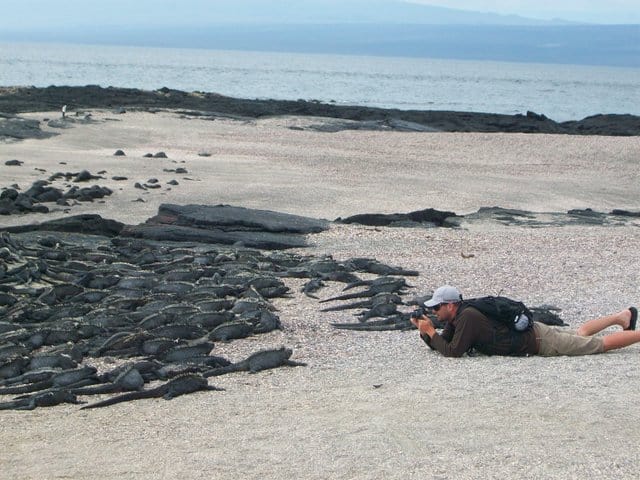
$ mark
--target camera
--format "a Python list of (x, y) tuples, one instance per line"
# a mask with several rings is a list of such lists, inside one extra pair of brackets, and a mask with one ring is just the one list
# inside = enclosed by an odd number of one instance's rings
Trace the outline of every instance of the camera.
[(427, 313), (425, 308), (421, 307), (420, 307), (412, 312), (411, 311), (410, 317), (413, 318), (419, 318), (426, 315)]

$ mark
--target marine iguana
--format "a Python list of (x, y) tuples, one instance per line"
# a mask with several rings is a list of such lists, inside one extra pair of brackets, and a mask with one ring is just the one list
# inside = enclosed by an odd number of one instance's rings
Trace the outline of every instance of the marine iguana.
[(383, 276), (374, 279), (368, 280), (362, 280), (355, 282), (350, 283), (343, 288), (343, 292), (344, 291), (360, 286), (377, 287), (389, 285), (396, 287), (395, 286), (402, 288), (406, 287), (413, 288), (411, 285), (407, 284), (406, 280), (402, 278), (390, 276)]
[(17, 385), (0, 388), (0, 395), (19, 394), (26, 394), (46, 389), (52, 388), (78, 386), (85, 386), (89, 384), (93, 384), (99, 382), (96, 373), (96, 367), (86, 366), (76, 369), (70, 369), (55, 373), (49, 377), (39, 381), (21, 385)]
[(96, 386), (87, 386), (71, 389), (71, 393), (78, 395), (90, 395), (110, 393), (117, 393), (125, 391), (136, 391), (143, 388), (145, 381), (140, 372), (132, 365), (122, 371), (115, 379), (112, 383), (106, 383)]
[[(398, 313), (379, 320), (372, 320), (362, 321), (359, 323), (331, 323), (332, 326), (339, 329), (365, 331), (380, 331), (405, 330), (416, 329), (410, 321), (410, 313), (398, 312)], [(444, 328), (445, 323), (437, 319), (436, 315), (428, 314), (435, 328), (439, 329)]]
[(415, 276), (419, 276), (419, 272), (414, 270), (406, 270), (400, 267), (389, 266), (371, 258), (353, 258), (344, 263), (353, 271), (358, 271), (387, 276), (390, 275)]
[(176, 346), (162, 353), (159, 357), (166, 362), (186, 362), (195, 357), (206, 356), (214, 349), (214, 342), (202, 341), (202, 342), (194, 343), (190, 345), (182, 345)]
[(244, 338), (250, 335), (254, 331), (254, 326), (246, 321), (239, 320), (221, 324), (210, 332), (207, 337), (212, 340), (223, 341), (227, 341), (235, 339)]
[(325, 303), (331, 301), (373, 297), (381, 293), (403, 293), (405, 288), (408, 287), (405, 280), (401, 278), (395, 279), (385, 279), (386, 281), (371, 284), (369, 288), (363, 291), (355, 293), (341, 295), (321, 300), (319, 303)]
[(326, 273), (324, 272), (318, 274), (322, 280), (339, 282), (344, 283), (351, 283), (359, 281), (360, 279), (358, 276), (350, 272), (344, 271), (338, 271), (331, 272)]
[(407, 330), (415, 328), (409, 320), (409, 315), (400, 313), (380, 320), (369, 321), (357, 323), (331, 323), (332, 326), (338, 329), (362, 331), (380, 331), (403, 330)]
[(321, 288), (327, 285), (319, 278), (315, 278), (310, 280), (302, 287), (300, 291), (310, 298), (319, 299), (314, 293), (320, 290)]
[(359, 317), (360, 321), (364, 322), (371, 318), (378, 317), (385, 317), (389, 316), (398, 312), (396, 304), (392, 303), (384, 303), (377, 305), (373, 306), (371, 309), (355, 314), (355, 316)]
[(32, 410), (38, 407), (54, 406), (63, 403), (69, 403), (78, 404), (83, 402), (78, 401), (75, 395), (66, 389), (52, 389), (22, 398), (17, 399), (8, 402), (0, 403), (0, 410), (6, 410), (10, 409), (19, 410)]
[(169, 400), (181, 395), (192, 393), (197, 391), (210, 390), (220, 391), (225, 389), (218, 388), (208, 385), (207, 379), (200, 375), (196, 374), (185, 374), (177, 377), (155, 388), (147, 390), (127, 393), (98, 402), (81, 407), (83, 409), (97, 408), (112, 405), (126, 401), (150, 398), (162, 398)]
[(247, 371), (251, 373), (255, 373), (262, 370), (274, 368), (282, 366), (306, 366), (305, 363), (289, 360), (289, 358), (292, 354), (292, 350), (288, 348), (282, 347), (277, 349), (262, 350), (254, 353), (244, 360), (234, 364), (209, 370), (203, 373), (203, 377), (217, 376), (232, 372)]
[(393, 303), (399, 305), (403, 304), (402, 298), (398, 295), (393, 293), (380, 293), (368, 299), (348, 304), (344, 304), (326, 308), (319, 310), (322, 312), (338, 311), (352, 309), (359, 309), (372, 308), (378, 305)]
[(34, 383), (50, 379), (54, 374), (59, 373), (59, 370), (49, 369), (40, 369), (32, 371), (28, 371), (20, 375), (0, 380), (0, 386), (4, 387), (19, 384), (25, 384)]

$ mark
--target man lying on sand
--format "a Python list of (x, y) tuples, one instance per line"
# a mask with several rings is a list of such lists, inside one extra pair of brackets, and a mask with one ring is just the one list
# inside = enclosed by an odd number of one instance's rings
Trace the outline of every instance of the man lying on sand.
[[(577, 331), (571, 331), (534, 322), (532, 328), (522, 332), (517, 332), (505, 324), (492, 320), (475, 308), (465, 303), (460, 292), (456, 287), (446, 285), (437, 289), (430, 300), (426, 301), (424, 305), (432, 309), (439, 320), (446, 323), (442, 333), (438, 334), (431, 320), (425, 315), (410, 320), (417, 327), (422, 338), (429, 347), (448, 357), (459, 357), (472, 349), (488, 355), (535, 355), (548, 356), (597, 354), (624, 347), (640, 342), (640, 331), (636, 331), (637, 309), (632, 307), (611, 315), (591, 320), (582, 325)], [(613, 325), (619, 325), (623, 330), (599, 337), (593, 335)]]

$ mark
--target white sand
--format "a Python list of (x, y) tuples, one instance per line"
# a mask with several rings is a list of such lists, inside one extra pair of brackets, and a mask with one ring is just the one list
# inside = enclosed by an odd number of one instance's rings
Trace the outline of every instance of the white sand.
[[(306, 479), (509, 478), (637, 478), (640, 437), (638, 408), (640, 345), (605, 355), (574, 358), (444, 358), (428, 350), (414, 332), (360, 333), (334, 330), (328, 322), (349, 320), (350, 313), (321, 314), (317, 302), (298, 293), (300, 281), (290, 281), (295, 297), (275, 301), (285, 330), (215, 348), (214, 352), (238, 360), (259, 345), (292, 346), (295, 359), (309, 363), (307, 367), (278, 369), (254, 375), (239, 373), (209, 380), (227, 391), (199, 393), (172, 400), (147, 400), (82, 412), (74, 405), (24, 412), (0, 412), (0, 478), (133, 478), (302, 478)], [(73, 206), (68, 214), (90, 212), (134, 224), (155, 214), (160, 203), (224, 203), (329, 218), (367, 212), (403, 212), (430, 207), (465, 213), (490, 204), (545, 212), (589, 207), (603, 211), (618, 208), (638, 209), (640, 139), (507, 134), (425, 134), (365, 132), (320, 133), (291, 130), (285, 126), (315, 123), (313, 119), (272, 119), (249, 123), (181, 119), (171, 114), (128, 113), (120, 116), (94, 111), (94, 119), (117, 119), (68, 129), (56, 138), (0, 145), (0, 187), (17, 182), (22, 188), (55, 171), (107, 170), (106, 179), (94, 182), (112, 187), (116, 192), (103, 203)], [(304, 253), (333, 254), (337, 259), (368, 255), (388, 263), (422, 271), (415, 281), (417, 295), (446, 282), (458, 285), (467, 296), (501, 292), (535, 305), (546, 303), (561, 307), (564, 320), (575, 326), (587, 318), (635, 305), (640, 298), (639, 252), (635, 224), (616, 227), (563, 227), (531, 229), (493, 226), (468, 230), (387, 229), (339, 226), (310, 239), (314, 245)], [(175, 177), (181, 185), (147, 192), (133, 188), (133, 183), (155, 177), (164, 183)], [(63, 211), (47, 215), (0, 218), (4, 226), (66, 215)], [(142, 159), (143, 153), (165, 151), (170, 159)], [(22, 167), (6, 167), (3, 161), (14, 158), (26, 162)], [(180, 166), (189, 170), (186, 176), (161, 171)], [(127, 175), (129, 182), (112, 182), (112, 175)], [(335, 284), (320, 294), (325, 297), (339, 290)], [(120, 147), (128, 156), (112, 156)], [(209, 151), (212, 157), (198, 157), (199, 151)]]

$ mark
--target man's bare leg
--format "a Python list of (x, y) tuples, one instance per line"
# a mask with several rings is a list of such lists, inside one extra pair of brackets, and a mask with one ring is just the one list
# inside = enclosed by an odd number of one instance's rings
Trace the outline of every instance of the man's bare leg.
[(624, 329), (629, 327), (631, 319), (631, 312), (628, 308), (614, 314), (587, 321), (586, 323), (579, 327), (576, 334), (583, 336), (590, 336), (614, 325), (618, 325)]
[(603, 337), (604, 345), (604, 352), (611, 350), (622, 348), (631, 345), (635, 343), (640, 342), (640, 330), (621, 331), (610, 334)]

